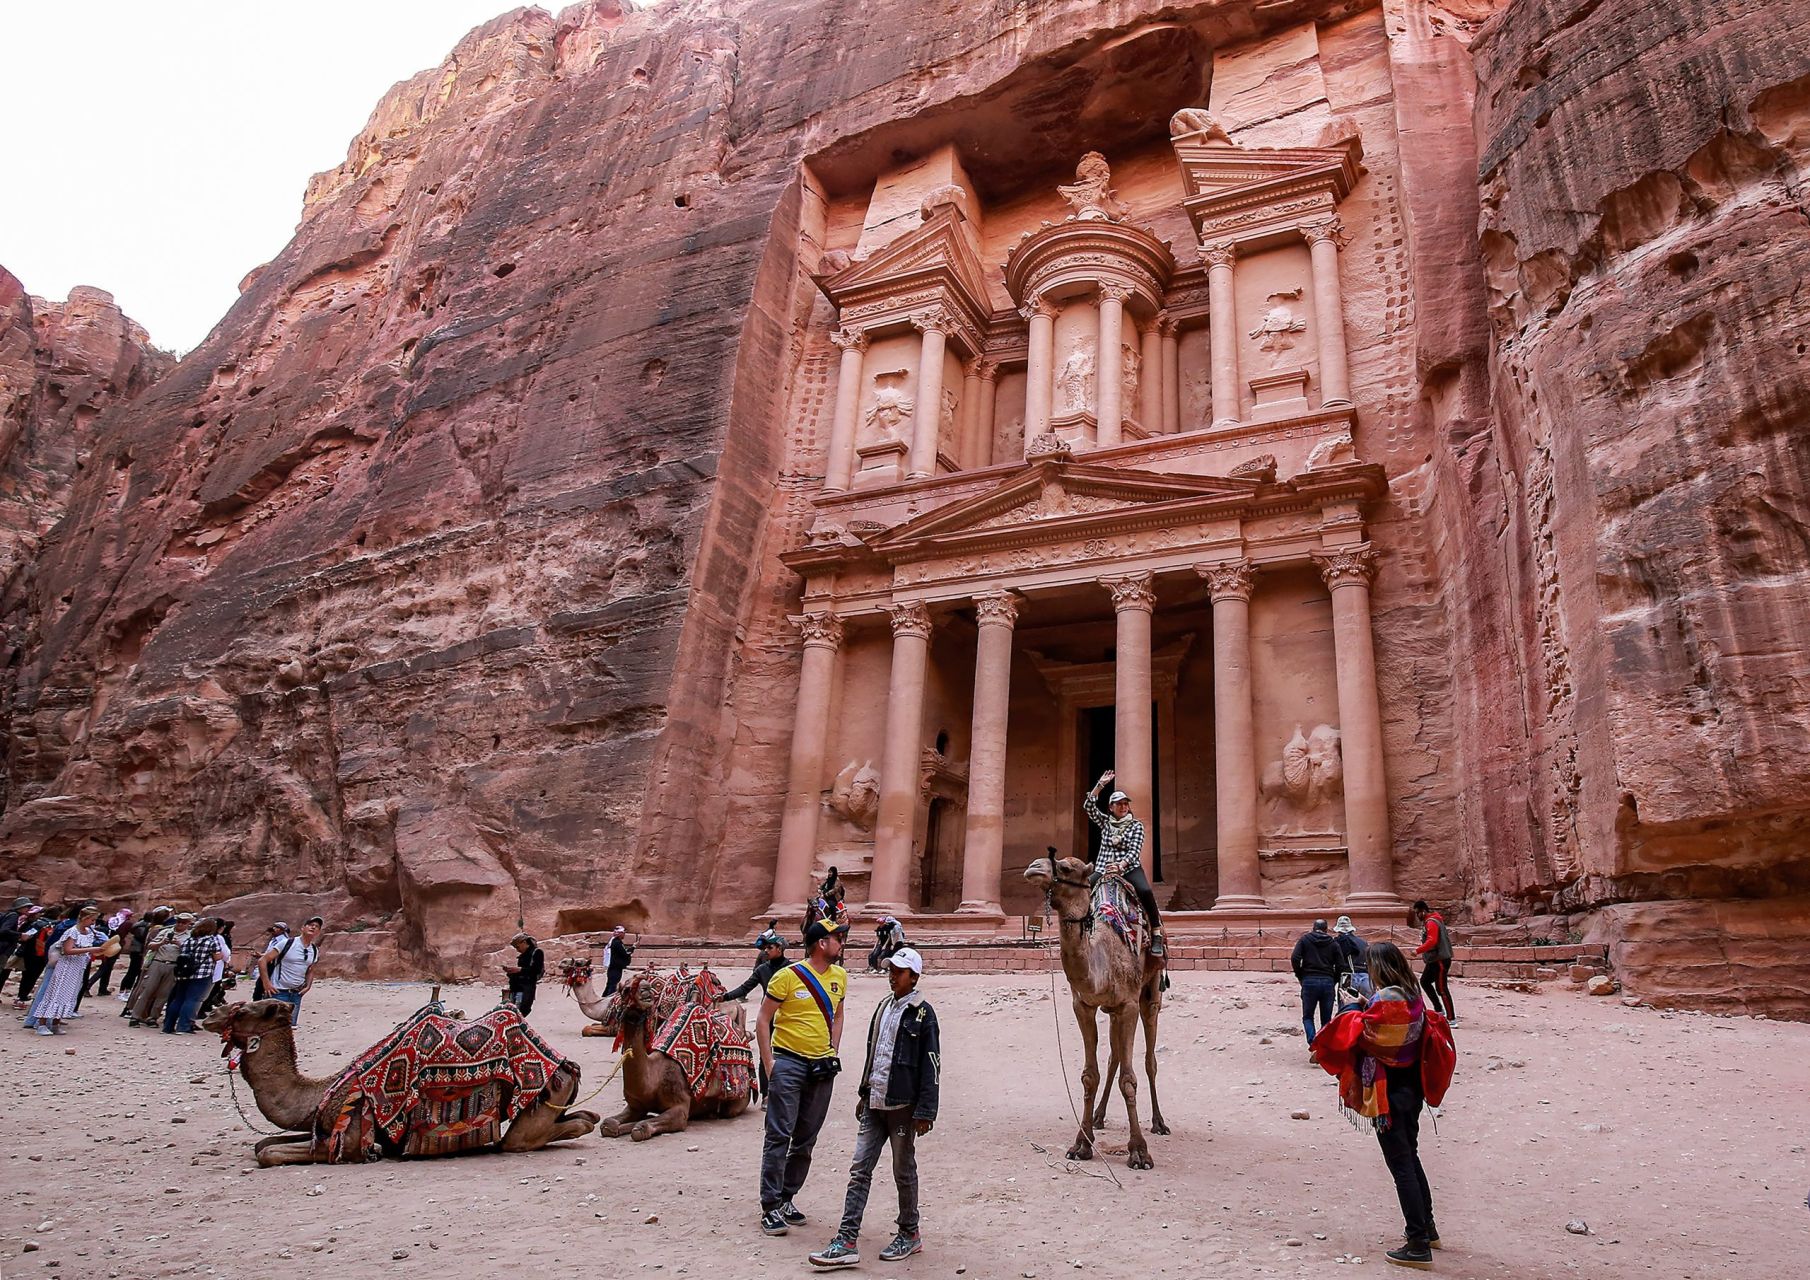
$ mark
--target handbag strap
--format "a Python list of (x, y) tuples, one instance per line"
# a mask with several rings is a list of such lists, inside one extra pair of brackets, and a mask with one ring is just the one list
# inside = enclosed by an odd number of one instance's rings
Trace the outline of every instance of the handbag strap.
[(826, 1031), (833, 1030), (833, 1011), (830, 999), (814, 972), (804, 962), (794, 962), (791, 969), (808, 991), (825, 1023)]

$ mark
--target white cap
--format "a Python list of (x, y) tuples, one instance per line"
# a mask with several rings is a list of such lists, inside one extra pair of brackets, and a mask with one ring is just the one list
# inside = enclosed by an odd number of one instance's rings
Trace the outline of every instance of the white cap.
[(1114, 804), (1124, 802), (1129, 803), (1131, 798), (1126, 792), (1116, 790), (1110, 794), (1108, 804)]
[(888, 962), (895, 967), (908, 970), (921, 977), (923, 970), (922, 958), (916, 949), (904, 947), (896, 951), (889, 957)]
[(1355, 932), (1355, 926), (1348, 915), (1342, 915), (1337, 918), (1334, 927), (1334, 932), (1344, 934)]

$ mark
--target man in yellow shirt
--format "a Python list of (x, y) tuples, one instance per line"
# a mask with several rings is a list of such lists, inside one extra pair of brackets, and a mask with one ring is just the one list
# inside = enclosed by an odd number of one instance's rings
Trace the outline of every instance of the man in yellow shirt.
[(809, 1172), (814, 1144), (828, 1111), (839, 1062), (838, 1053), (843, 1024), (842, 1005), (847, 992), (847, 974), (840, 964), (847, 925), (818, 919), (805, 931), (806, 960), (778, 971), (770, 980), (757, 1022), (757, 1040), (768, 1083), (765, 1132), (760, 1175), (761, 1228), (767, 1235), (781, 1235), (807, 1219), (792, 1203)]

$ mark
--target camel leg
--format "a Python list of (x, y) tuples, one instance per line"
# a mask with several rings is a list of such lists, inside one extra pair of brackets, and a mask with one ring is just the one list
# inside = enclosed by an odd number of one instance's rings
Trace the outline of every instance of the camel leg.
[(254, 1153), (261, 1152), (270, 1146), (312, 1140), (312, 1135), (308, 1133), (294, 1132), (287, 1132), (265, 1137), (254, 1144)]
[(1146, 985), (1144, 997), (1140, 1002), (1140, 1011), (1145, 1047), (1145, 1073), (1151, 1095), (1152, 1117), (1149, 1132), (1158, 1135), (1167, 1135), (1171, 1132), (1163, 1118), (1157, 1094), (1156, 1083), (1158, 1069), (1157, 1056), (1157, 1033), (1161, 1006), (1160, 973)]
[(1128, 1005), (1111, 1011), (1111, 1068), (1118, 1068), (1120, 1090), (1125, 1102), (1129, 1131), (1127, 1165), (1133, 1169), (1149, 1169), (1154, 1167), (1138, 1120), (1136, 1074), (1130, 1059), (1138, 1023), (1136, 1008)]
[(293, 1141), (272, 1141), (267, 1145), (260, 1142), (256, 1155), (257, 1162), (263, 1168), (326, 1162), (326, 1157), (316, 1146), (311, 1135), (305, 1135)]
[(1085, 1064), (1082, 1076), (1084, 1098), (1081, 1116), (1081, 1125), (1074, 1143), (1067, 1153), (1067, 1159), (1090, 1160), (1093, 1154), (1093, 1130), (1092, 1123), (1095, 1091), (1101, 1079), (1097, 1059), (1098, 1039), (1097, 1012), (1076, 998), (1073, 1006), (1076, 1019), (1080, 1029), (1085, 1055)]
[(594, 1124), (584, 1113), (562, 1113), (560, 1106), (550, 1101), (543, 1101), (511, 1122), (498, 1149), (505, 1152), (518, 1152), (538, 1150), (551, 1143), (581, 1138), (592, 1131)]
[(641, 1142), (663, 1133), (681, 1132), (687, 1128), (690, 1116), (690, 1101), (688, 1097), (654, 1115), (636, 1124), (628, 1131), (632, 1141)]
[(1108, 1112), (1108, 1101), (1113, 1091), (1116, 1079), (1116, 1068), (1109, 1062), (1107, 1075), (1094, 1111), (1093, 1127), (1096, 1131), (1107, 1127), (1109, 1121)]

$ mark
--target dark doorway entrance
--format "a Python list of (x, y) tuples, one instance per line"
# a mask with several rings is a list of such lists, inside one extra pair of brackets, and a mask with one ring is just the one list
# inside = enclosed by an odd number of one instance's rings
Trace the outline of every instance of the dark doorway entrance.
[[(1114, 767), (1116, 731), (1116, 709), (1110, 705), (1079, 709), (1076, 760), (1081, 766), (1077, 806), (1103, 772)], [(1151, 718), (1152, 732), (1151, 755), (1153, 766), (1151, 812), (1136, 814), (1144, 822), (1152, 881), (1160, 884), (1163, 878), (1160, 814), (1162, 810), (1160, 739), (1157, 730), (1157, 714), (1153, 703)], [(1093, 859), (1098, 853), (1100, 832), (1083, 814), (1076, 814), (1080, 828), (1086, 831), (1086, 858)]]
[(962, 866), (965, 841), (964, 814), (954, 803), (944, 797), (933, 797), (929, 805), (926, 838), (925, 874), (922, 893), (924, 911), (951, 912), (959, 905), (962, 885)]

